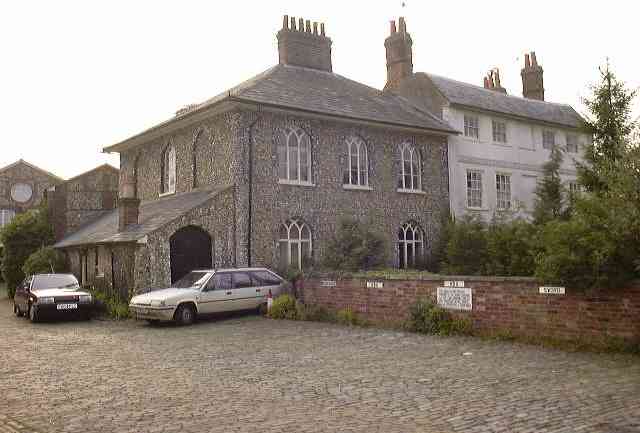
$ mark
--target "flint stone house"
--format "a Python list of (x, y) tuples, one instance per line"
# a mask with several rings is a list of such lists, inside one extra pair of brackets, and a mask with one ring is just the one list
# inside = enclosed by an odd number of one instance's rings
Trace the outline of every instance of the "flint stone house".
[(62, 179), (21, 159), (19, 161), (0, 169), (0, 229), (11, 221), (15, 215), (30, 210), (38, 208), (44, 198), (47, 189), (63, 181)]
[(450, 136), (448, 142), (450, 202), (451, 212), (458, 217), (471, 212), (488, 220), (495, 215), (530, 217), (534, 206), (536, 185), (543, 173), (543, 164), (548, 161), (553, 147), (558, 145), (564, 153), (560, 174), (568, 190), (574, 193), (578, 192), (576, 161), (582, 161), (582, 149), (589, 141), (589, 136), (579, 131), (583, 120), (570, 105), (544, 102), (543, 68), (538, 64), (535, 53), (526, 54), (524, 67), (521, 72), (524, 97), (508, 95), (501, 84), (499, 70), (493, 70), (486, 76), (482, 87), (427, 73), (413, 72), (411, 35), (407, 32), (405, 20), (400, 17), (398, 30), (395, 23), (391, 22), (391, 35), (386, 39), (388, 75), (385, 91), (404, 96), (420, 107), (435, 114), (459, 131), (459, 135)]
[(285, 17), (282, 29), (277, 33), (280, 63), (263, 73), (203, 103), (185, 107), (169, 120), (104, 150), (121, 154), (119, 207), (56, 244), (67, 253), (74, 273), (82, 276), (88, 261), (108, 287), (126, 292), (167, 285), (193, 268), (235, 266), (301, 267), (305, 259), (321, 262), (328, 241), (334, 233), (342, 216), (353, 216), (363, 224), (372, 224), (388, 242), (388, 266), (413, 267), (428, 259), (441, 234), (441, 221), (449, 212), (447, 152), (447, 137), (456, 132), (442, 120), (400, 96), (374, 89), (331, 72), (331, 42), (321, 24)]
[(119, 170), (109, 164), (105, 164), (60, 183), (47, 190), (47, 203), (56, 241), (60, 240), (77, 230), (84, 225), (97, 219), (116, 207), (119, 181)]

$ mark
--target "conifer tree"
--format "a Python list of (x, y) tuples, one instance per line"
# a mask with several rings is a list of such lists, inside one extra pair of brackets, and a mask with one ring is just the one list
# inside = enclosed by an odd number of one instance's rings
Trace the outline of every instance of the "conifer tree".
[(534, 224), (543, 224), (549, 221), (565, 217), (564, 189), (559, 173), (563, 158), (562, 150), (555, 144), (551, 150), (550, 159), (543, 165), (543, 170), (544, 174), (535, 191), (535, 205), (533, 213)]

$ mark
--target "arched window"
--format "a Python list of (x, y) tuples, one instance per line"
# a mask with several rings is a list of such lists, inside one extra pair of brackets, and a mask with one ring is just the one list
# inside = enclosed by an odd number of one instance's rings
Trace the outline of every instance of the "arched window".
[(163, 152), (161, 164), (161, 193), (166, 194), (176, 193), (176, 151), (174, 145), (169, 145)]
[(422, 229), (414, 222), (407, 222), (401, 226), (398, 232), (398, 246), (399, 268), (413, 268), (420, 264), (422, 259), (424, 256), (424, 237)]
[(283, 134), (282, 139), (278, 145), (278, 171), (280, 180), (293, 183), (311, 183), (311, 145), (309, 136), (302, 130), (298, 128), (288, 128)]
[(279, 235), (279, 243), (280, 263), (282, 268), (293, 266), (302, 270), (302, 265), (305, 257), (310, 257), (312, 249), (311, 232), (308, 226), (300, 220), (292, 219), (281, 225)]
[(138, 182), (140, 163), (141, 154), (140, 153), (136, 154), (136, 155), (134, 159), (132, 173), (133, 171), (133, 177), (132, 181), (133, 185), (133, 193), (134, 197), (138, 197)]
[(367, 150), (365, 142), (358, 137), (352, 137), (346, 140), (347, 150), (347, 166), (344, 175), (344, 185), (364, 186), (368, 186), (368, 165)]
[(410, 144), (405, 143), (400, 146), (400, 158), (401, 166), (398, 187), (405, 190), (421, 190), (421, 161), (420, 152)]

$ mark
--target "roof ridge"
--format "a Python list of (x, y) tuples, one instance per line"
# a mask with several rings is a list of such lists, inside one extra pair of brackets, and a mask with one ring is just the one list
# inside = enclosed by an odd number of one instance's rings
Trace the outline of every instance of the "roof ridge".
[(435, 77), (441, 79), (446, 80), (457, 83), (463, 85), (475, 88), (482, 91), (488, 92), (492, 95), (498, 95), (499, 97), (503, 97), (512, 98), (521, 101), (542, 104), (548, 104), (566, 107), (573, 108), (570, 104), (561, 103), (550, 101), (543, 101), (535, 99), (531, 99), (511, 94), (506, 94), (489, 89), (487, 89), (482, 86), (470, 83), (452, 78), (436, 74), (425, 72), (417, 72), (417, 74), (424, 74), (429, 77)]
[(33, 169), (46, 174), (49, 176), (54, 178), (62, 182), (65, 180), (49, 171), (43, 169), (21, 158), (13, 163), (12, 163), (0, 168), (0, 173), (1, 173), (22, 163), (28, 166)]

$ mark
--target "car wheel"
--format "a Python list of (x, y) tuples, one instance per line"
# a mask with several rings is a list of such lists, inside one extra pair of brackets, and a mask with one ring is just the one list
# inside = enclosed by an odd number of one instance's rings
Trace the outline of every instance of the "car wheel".
[(29, 318), (32, 323), (35, 323), (39, 321), (38, 313), (36, 308), (33, 306), (32, 305), (29, 309)]
[(190, 305), (180, 305), (176, 311), (175, 315), (175, 319), (178, 324), (183, 325), (188, 325), (192, 324), (195, 320), (195, 312), (194, 308)]

